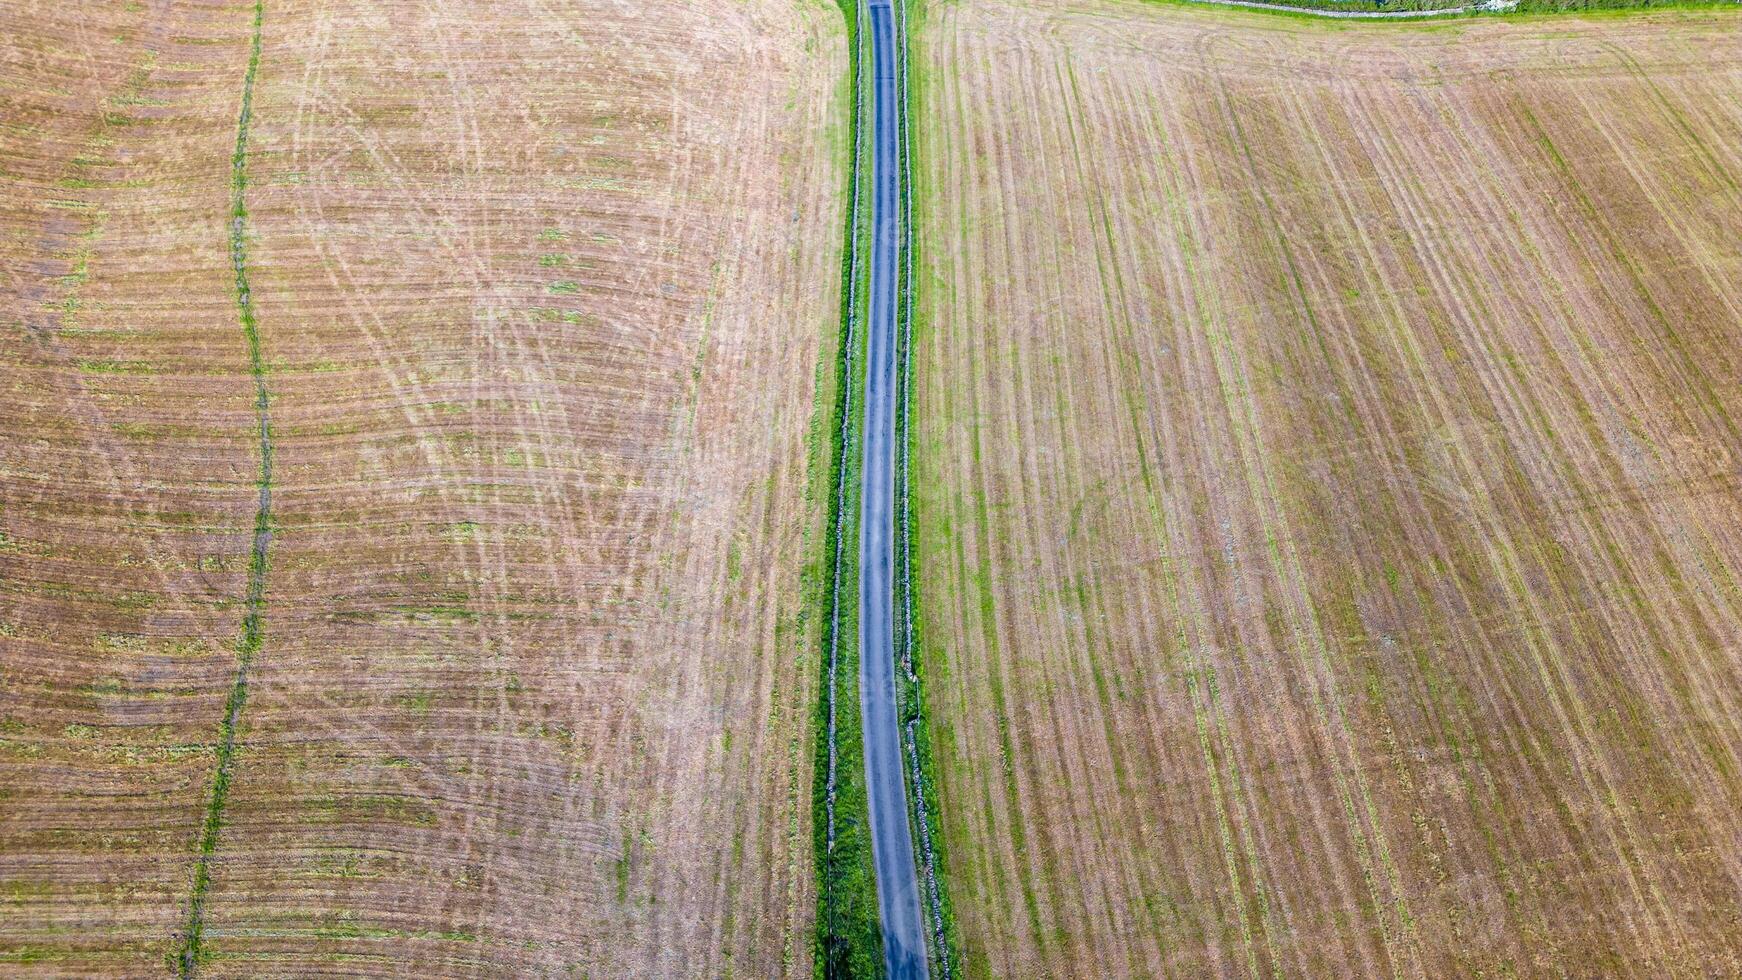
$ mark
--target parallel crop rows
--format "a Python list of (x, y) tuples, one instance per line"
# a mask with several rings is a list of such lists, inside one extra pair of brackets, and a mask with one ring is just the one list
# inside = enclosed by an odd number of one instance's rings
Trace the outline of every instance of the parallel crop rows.
[(1676, 974), (1737, 965), (1742, 783), (1742, 487), (1738, 487), (1742, 241), (1742, 22), (1720, 13), (1348, 30), (1183, 7), (988, 2), (928, 7), (924, 43), (923, 226), (914, 493), (942, 830), (967, 973), (1013, 975), (1471, 975), (1511, 971)]
[(71, 974), (172, 972), (195, 923), (194, 965), (218, 973), (504, 973), (782, 976), (809, 973), (815, 903), (809, 780), (821, 621), (813, 560), (825, 533), (828, 395), (843, 174), (830, 144), (846, 50), (833, 12), (777, 2), (718, 8), (525, 0), (477, 12), (412, 0), (268, 6), (241, 144), (237, 97), (248, 87), (255, 4), (107, 6), (64, 18), (48, 3), (11, 13), (1, 42), (0, 263), (19, 288), (0, 305), (0, 763), (0, 962), (29, 961)]

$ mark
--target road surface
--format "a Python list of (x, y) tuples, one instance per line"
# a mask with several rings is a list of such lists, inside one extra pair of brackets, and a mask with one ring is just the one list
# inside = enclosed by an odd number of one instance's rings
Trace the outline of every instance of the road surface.
[(900, 168), (896, 115), (901, 94), (895, 63), (895, 25), (889, 0), (869, 0), (872, 79), (872, 237), (869, 272), (869, 304), (860, 554), (860, 689), (867, 788), (876, 882), (888, 977), (897, 980), (929, 976), (916, 867), (909, 822), (895, 687), (893, 630), (894, 476), (896, 389), (896, 321), (899, 248)]

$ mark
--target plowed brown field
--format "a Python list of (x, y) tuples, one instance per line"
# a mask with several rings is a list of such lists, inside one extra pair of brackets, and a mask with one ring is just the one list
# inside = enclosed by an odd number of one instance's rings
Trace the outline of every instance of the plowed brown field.
[(917, 29), (921, 271), (916, 465), (930, 700), (950, 885), (971, 973), (1010, 975), (1733, 975), (1742, 970), (1742, 94), (1742, 19), (1730, 12), (1353, 27), (1129, 2), (931, 3)]
[[(204, 912), (205, 973), (700, 975), (807, 973), (813, 900), (809, 791), (817, 622), (806, 615), (801, 572), (820, 550), (827, 461), (810, 436), (831, 395), (844, 177), (844, 25), (832, 4), (517, 0), (475, 5), (379, 0), (266, 5), (246, 165), (247, 265), (266, 369), (274, 450), (262, 644), (252, 663)], [(167, 973), (184, 928), (224, 707), (235, 679), (261, 467), (254, 388), (230, 262), (232, 162), (255, 6), (253, 3), (13, 4), (0, 13), (0, 805), (0, 964), (74, 975)]]

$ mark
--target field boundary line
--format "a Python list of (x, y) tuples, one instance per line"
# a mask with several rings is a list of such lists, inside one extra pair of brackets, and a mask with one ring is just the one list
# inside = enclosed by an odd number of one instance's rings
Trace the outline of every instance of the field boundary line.
[(264, 613), (267, 557), (271, 541), (272, 446), (269, 391), (257, 320), (252, 306), (247, 267), (247, 156), (253, 92), (260, 59), (264, 0), (255, 0), (249, 58), (244, 77), (235, 148), (232, 156), (229, 247), (238, 317), (247, 345), (255, 392), (255, 406), (260, 460), (257, 483), (258, 494), (249, 564), (241, 636), (237, 651), (236, 670), (221, 722), (216, 766), (200, 834), (186, 922), (176, 959), (177, 970), (183, 978), (192, 976), (206, 954), (203, 944), (205, 907), (211, 879), (211, 863), (219, 841), (233, 772), (237, 726), (247, 699), (249, 670), (263, 642), (262, 622)]
[(1742, 0), (1633, 0), (1608, 6), (1592, 6), (1580, 8), (1560, 8), (1541, 6), (1541, 0), (1484, 0), (1447, 7), (1406, 10), (1354, 10), (1307, 6), (1264, 0), (1153, 0), (1153, 2), (1189, 5), (1234, 7), (1288, 15), (1341, 20), (1386, 20), (1409, 21), (1456, 16), (1472, 17), (1493, 14), (1517, 16), (1608, 15), (1663, 12), (1674, 10), (1704, 10), (1733, 8), (1742, 5)]
[(1181, 0), (1192, 4), (1237, 7), (1262, 10), (1279, 11), (1333, 19), (1411, 19), (1510, 11), (1518, 6), (1519, 0), (1484, 0), (1480, 3), (1454, 7), (1399, 11), (1355, 10), (1333, 10), (1295, 6), (1281, 3), (1272, 3), (1261, 0)]
[(834, 538), (830, 592), (831, 606), (827, 692), (826, 697), (828, 721), (827, 732), (828, 758), (826, 807), (827, 817), (826, 847), (832, 852), (835, 838), (835, 793), (838, 763), (836, 728), (841, 577), (844, 550), (842, 526), (847, 511), (846, 502), (849, 481), (845, 479), (852, 440), (854, 352), (858, 269), (857, 255), (859, 234), (858, 207), (861, 180), (862, 136), (858, 117), (862, 111), (862, 95), (858, 69), (857, 32), (855, 27), (851, 73), (854, 91), (846, 254), (844, 258), (843, 343), (839, 369), (844, 379), (840, 401), (839, 450), (833, 520)]

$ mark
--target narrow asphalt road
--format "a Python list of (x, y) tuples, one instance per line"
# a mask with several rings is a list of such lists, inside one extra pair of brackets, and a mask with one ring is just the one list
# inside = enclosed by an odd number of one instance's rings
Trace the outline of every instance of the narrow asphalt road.
[(870, 0), (868, 6), (872, 59), (872, 224), (860, 556), (860, 689), (866, 774), (876, 881), (888, 976), (893, 980), (928, 977), (928, 966), (905, 785), (895, 686), (893, 629), (894, 475), (896, 388), (896, 323), (899, 247), (900, 176), (897, 113), (901, 95), (895, 60), (895, 23), (889, 0)]

